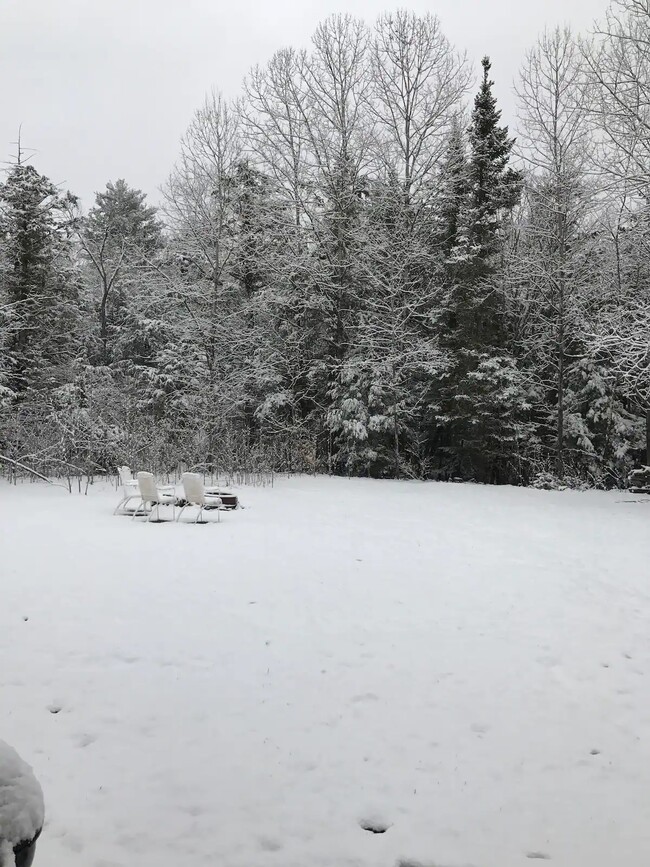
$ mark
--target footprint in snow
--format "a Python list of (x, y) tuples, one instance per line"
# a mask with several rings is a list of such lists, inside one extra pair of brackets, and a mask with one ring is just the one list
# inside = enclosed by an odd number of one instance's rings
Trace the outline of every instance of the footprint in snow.
[(260, 846), (264, 851), (273, 852), (279, 851), (282, 847), (282, 843), (276, 839), (266, 836), (262, 836), (257, 838)]
[(374, 834), (383, 834), (391, 827), (391, 823), (385, 821), (378, 817), (368, 817), (359, 821), (359, 826), (364, 830)]
[(396, 863), (395, 867), (444, 867), (437, 862), (434, 864), (430, 862), (425, 863), (420, 861), (406, 860), (400, 860)]
[(352, 697), (351, 701), (354, 703), (362, 703), (376, 701), (378, 700), (378, 696), (373, 693), (366, 693), (358, 695)]

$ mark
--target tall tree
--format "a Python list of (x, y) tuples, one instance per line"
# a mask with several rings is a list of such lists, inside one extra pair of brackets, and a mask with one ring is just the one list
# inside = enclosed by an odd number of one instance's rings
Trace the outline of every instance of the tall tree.
[(372, 62), (371, 114), (375, 121), (376, 157), (379, 166), (395, 172), (403, 185), (404, 195), (407, 203), (415, 193), (421, 201), (423, 188), (442, 157), (449, 128), (468, 87), (470, 74), (465, 55), (456, 52), (442, 32), (439, 20), (429, 13), (419, 16), (404, 10), (381, 15), (376, 22), (371, 54)]
[(578, 48), (570, 30), (557, 28), (542, 35), (534, 49), (528, 52), (517, 90), (521, 119), (520, 152), (529, 169), (528, 179), (530, 211), (523, 233), (524, 266), (534, 293), (529, 324), (530, 339), (545, 343), (538, 347), (538, 360), (544, 367), (552, 359), (553, 374), (541, 374), (546, 383), (545, 403), (556, 403), (555, 434), (555, 473), (562, 479), (565, 471), (566, 404), (567, 366), (584, 351), (580, 344), (580, 307), (589, 279), (585, 247), (589, 240), (588, 217), (593, 190), (588, 183), (590, 127), (585, 101), (585, 88)]
[[(447, 369), (434, 388), (434, 405), (438, 406), (434, 443), (439, 443), (448, 458), (447, 471), (483, 481), (503, 480), (513, 476), (513, 457), (517, 454), (522, 434), (521, 417), (527, 406), (520, 374), (510, 353), (503, 292), (500, 277), (501, 254), (511, 212), (520, 195), (521, 177), (509, 164), (515, 140), (509, 137), (507, 126), (500, 125), (500, 115), (489, 76), (491, 65), (486, 56), (482, 61), (483, 79), (475, 100), (468, 135), (470, 151), (467, 167), (467, 192), (459, 212), (456, 242), (448, 257), (446, 271), (448, 290), (446, 326), (441, 335), (441, 343), (448, 353)], [(463, 183), (459, 165), (456, 184)]]
[[(637, 201), (625, 219), (627, 226), (639, 238), (639, 223), (635, 210), (643, 213), (650, 197), (650, 3), (646, 0), (613, 0), (604, 21), (596, 25), (592, 38), (582, 40), (581, 46), (591, 85), (589, 103), (593, 117), (602, 134), (599, 149), (601, 171), (627, 203), (635, 196)], [(629, 394), (633, 400), (643, 399), (647, 423), (646, 457), (650, 462), (650, 403), (641, 372), (647, 369), (645, 330), (647, 323), (647, 303), (643, 296), (619, 311), (611, 311), (606, 324), (601, 322), (599, 345), (603, 345), (602, 327), (611, 332), (604, 339), (627, 385), (634, 384)]]
[(446, 264), (450, 264), (452, 253), (458, 246), (460, 238), (461, 220), (466, 206), (469, 189), (469, 174), (465, 140), (459, 118), (453, 117), (446, 144), (445, 154), (436, 175), (434, 207), (436, 216), (435, 241), (441, 252)]
[(146, 195), (139, 190), (131, 188), (122, 178), (115, 183), (108, 182), (104, 191), (97, 193), (95, 204), (86, 217), (76, 220), (78, 239), (91, 272), (97, 282), (97, 289), (94, 293), (97, 305), (99, 350), (97, 357), (104, 365), (112, 360), (111, 333), (126, 313), (128, 286), (138, 282), (145, 270), (152, 267), (152, 261), (162, 247), (162, 226), (157, 217), (157, 209), (146, 204)]
[(639, 192), (647, 195), (650, 184), (650, 3), (646, 0), (613, 0), (604, 21), (596, 26), (592, 39), (583, 39), (580, 45), (591, 85), (588, 103), (589, 109), (604, 135), (601, 148), (603, 167), (609, 174), (634, 185)]
[(8, 387), (16, 394), (24, 393), (26, 389), (47, 387), (47, 383), (65, 380), (68, 368), (78, 348), (77, 304), (78, 278), (74, 271), (70, 246), (69, 209), (74, 200), (70, 193), (62, 193), (31, 165), (19, 161), (10, 168), (6, 181), (0, 185), (0, 233), (3, 237), (4, 269), (2, 281), (7, 309), (11, 308), (11, 322), (6, 339)]

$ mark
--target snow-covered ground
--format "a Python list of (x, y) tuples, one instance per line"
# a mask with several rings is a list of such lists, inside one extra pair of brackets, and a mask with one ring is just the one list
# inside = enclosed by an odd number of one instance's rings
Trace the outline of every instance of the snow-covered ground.
[[(645, 867), (650, 861), (650, 503), (620, 492), (556, 493), (459, 485), (300, 478), (240, 491), (246, 508), (210, 526), (148, 525), (110, 514), (119, 496), (106, 485), (84, 497), (40, 484), (0, 485), (0, 735), (32, 764), (45, 792), (47, 819), (35, 862), (44, 867), (385, 867), (420, 864), (429, 867), (515, 867), (548, 858), (555, 867)], [(381, 835), (362, 829), (370, 822), (388, 829)]]

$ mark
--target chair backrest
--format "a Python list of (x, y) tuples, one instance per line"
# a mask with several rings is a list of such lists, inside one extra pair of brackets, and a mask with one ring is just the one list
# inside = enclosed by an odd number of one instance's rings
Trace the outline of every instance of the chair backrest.
[(205, 493), (203, 481), (199, 474), (185, 472), (182, 476), (182, 481), (185, 498), (189, 503), (197, 505), (204, 505), (205, 499)]
[(154, 476), (149, 472), (138, 472), (137, 477), (138, 485), (141, 497), (146, 502), (156, 502), (159, 500), (159, 496)]
[(120, 483), (123, 486), (128, 482), (133, 480), (133, 475), (131, 469), (126, 465), (118, 468), (118, 471)]

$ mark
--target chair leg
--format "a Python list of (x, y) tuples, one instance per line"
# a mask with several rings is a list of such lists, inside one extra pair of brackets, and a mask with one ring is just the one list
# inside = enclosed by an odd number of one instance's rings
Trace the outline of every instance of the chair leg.
[(122, 499), (112, 514), (116, 515), (121, 508), (126, 515), (125, 509), (126, 505), (132, 500), (137, 498), (137, 495), (131, 494)]
[(175, 520), (179, 523), (184, 510), (187, 508), (187, 502), (185, 505), (180, 508), (178, 516)]
[(144, 501), (141, 497), (139, 504), (135, 507), (134, 513), (131, 520), (135, 520), (141, 506), (144, 510), (145, 505)]

